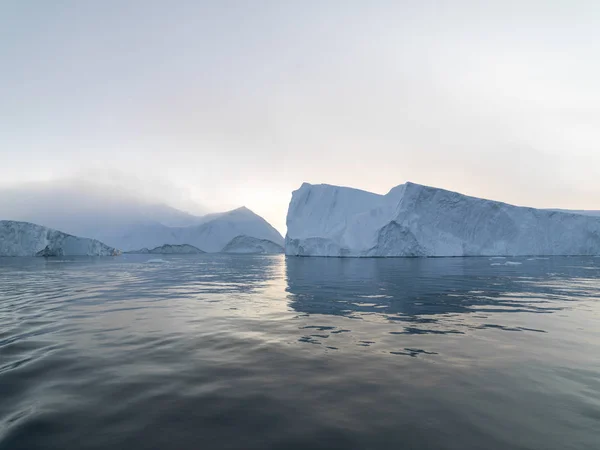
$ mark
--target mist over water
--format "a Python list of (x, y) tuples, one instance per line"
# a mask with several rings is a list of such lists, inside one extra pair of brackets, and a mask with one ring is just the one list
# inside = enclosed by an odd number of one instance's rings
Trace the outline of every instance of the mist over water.
[(499, 259), (478, 258), (372, 259), (286, 258), (282, 256), (161, 256), (127, 255), (117, 258), (0, 258), (0, 449), (208, 448), (369, 449), (410, 448), (455, 449), (595, 449), (600, 441), (600, 259), (572, 257)]

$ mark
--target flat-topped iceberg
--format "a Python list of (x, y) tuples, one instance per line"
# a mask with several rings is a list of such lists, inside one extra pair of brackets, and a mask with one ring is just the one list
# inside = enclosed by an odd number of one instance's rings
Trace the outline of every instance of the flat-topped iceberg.
[(312, 185), (305, 182), (292, 196), (287, 217), (286, 254), (302, 256), (367, 257), (466, 256), (570, 255), (600, 255), (600, 217), (576, 212), (565, 212), (514, 206), (504, 203), (472, 197), (446, 190), (409, 183), (397, 186), (384, 196), (350, 188), (327, 185)]
[(97, 240), (73, 236), (56, 230), (27, 222), (1, 220), (0, 225), (0, 256), (110, 256), (119, 254), (118, 250), (108, 246)]

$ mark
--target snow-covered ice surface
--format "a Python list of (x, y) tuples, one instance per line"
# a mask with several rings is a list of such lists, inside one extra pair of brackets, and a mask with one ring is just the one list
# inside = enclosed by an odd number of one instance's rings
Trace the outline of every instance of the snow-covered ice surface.
[(8, 221), (2, 220), (0, 224), (0, 256), (108, 256), (118, 254), (117, 250), (93, 239), (82, 238), (74, 236), (49, 228), (26, 222)]
[(432, 256), (515, 256), (538, 255), (600, 255), (600, 217), (587, 214), (519, 207), (499, 202), (472, 197), (441, 189), (408, 183), (395, 187), (385, 196), (350, 188), (327, 185), (312, 185), (305, 182), (293, 195), (288, 209), (285, 249), (287, 255), (354, 257), (383, 256), (387, 257)]
[(576, 210), (558, 209), (554, 209), (552, 210), (547, 210), (550, 211), (554, 211), (570, 213), (585, 215), (590, 216), (600, 216), (600, 210)]
[(259, 239), (244, 235), (234, 237), (222, 250), (223, 253), (233, 253), (256, 254), (277, 254), (284, 253), (284, 248), (280, 245), (272, 241), (265, 239)]

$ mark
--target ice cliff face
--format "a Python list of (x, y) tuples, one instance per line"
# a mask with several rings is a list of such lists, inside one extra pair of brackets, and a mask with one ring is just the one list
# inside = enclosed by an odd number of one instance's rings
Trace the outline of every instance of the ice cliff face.
[(119, 254), (118, 250), (93, 239), (82, 238), (74, 236), (52, 229), (26, 222), (8, 221), (0, 221), (0, 256), (109, 256)]
[(578, 213), (561, 212), (513, 206), (504, 203), (476, 198), (445, 190), (409, 183), (395, 187), (385, 196), (348, 188), (326, 185), (311, 185), (306, 183), (293, 193), (288, 212), (285, 250), (287, 255), (366, 257), (370, 256), (405, 257), (415, 256), (560, 255), (600, 255), (600, 217)]
[(263, 239), (257, 239), (249, 236), (241, 235), (243, 236), (238, 236), (231, 240), (222, 250), (223, 253), (233, 253), (256, 254), (279, 254), (284, 252), (284, 248), (281, 246), (269, 240)]
[(181, 245), (175, 245), (165, 244), (165, 245), (158, 247), (152, 249), (144, 248), (140, 250), (127, 252), (127, 253), (138, 254), (201, 254), (205, 253), (205, 252), (193, 246), (185, 244)]

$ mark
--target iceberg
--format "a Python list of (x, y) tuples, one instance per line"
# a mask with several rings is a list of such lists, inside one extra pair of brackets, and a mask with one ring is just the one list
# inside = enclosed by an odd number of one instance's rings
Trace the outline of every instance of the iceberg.
[(201, 254), (205, 253), (205, 252), (193, 246), (185, 244), (181, 245), (174, 245), (166, 244), (159, 247), (153, 248), (154, 249), (143, 248), (139, 250), (124, 252), (130, 254)]
[(284, 248), (280, 245), (272, 241), (265, 239), (259, 239), (244, 235), (240, 235), (231, 240), (222, 250), (223, 253), (263, 254), (279, 254), (284, 253)]
[(53, 229), (27, 222), (1, 220), (0, 225), (0, 256), (117, 256), (120, 252), (116, 249), (108, 246), (97, 240), (73, 236)]
[(94, 236), (111, 245), (115, 245), (124, 250), (129, 251), (144, 248), (155, 248), (166, 244), (175, 245), (190, 245), (207, 252), (219, 252), (234, 238), (241, 235), (246, 235), (258, 239), (266, 239), (283, 246), (284, 240), (280, 233), (261, 217), (245, 207), (242, 207), (228, 212), (205, 215), (197, 218), (199, 223), (195, 225), (182, 227), (171, 227), (158, 223), (140, 223), (129, 226), (109, 235), (100, 232)]
[[(110, 223), (106, 223), (104, 219), (95, 221), (96, 226), (92, 227), (76, 214), (57, 221), (48, 215), (48, 222), (40, 222), (46, 225), (54, 227), (53, 223), (58, 222), (64, 226), (61, 230), (74, 235), (81, 235), (90, 237), (125, 251), (136, 251), (143, 248), (152, 249), (166, 244), (175, 245), (190, 245), (207, 252), (218, 252), (234, 238), (240, 235), (246, 235), (259, 239), (264, 239), (272, 241), (279, 245), (283, 246), (284, 240), (280, 233), (264, 219), (246, 207), (243, 207), (229, 211), (201, 216), (194, 216), (194, 223), (175, 226), (167, 225), (168, 221), (161, 222), (141, 215), (137, 218), (131, 214), (120, 220), (114, 220)], [(36, 216), (45, 217), (44, 211), (32, 211)], [(98, 211), (97, 215), (101, 215), (103, 211)], [(108, 217), (113, 217), (107, 212)], [(23, 220), (21, 215), (18, 219)]]
[(288, 209), (285, 251), (287, 255), (306, 256), (363, 257), (485, 256), (600, 255), (600, 217), (592, 214), (521, 207), (465, 195), (450, 191), (408, 182), (391, 189), (385, 196), (346, 187), (304, 184), (294, 192)]
[(237, 236), (244, 235), (257, 239), (271, 241), (283, 247), (284, 239), (278, 231), (263, 218), (246, 207), (242, 207), (223, 213), (209, 214), (201, 218), (202, 223), (194, 226), (179, 228), (170, 228), (170, 235), (165, 243), (190, 244), (208, 252), (219, 252)]

